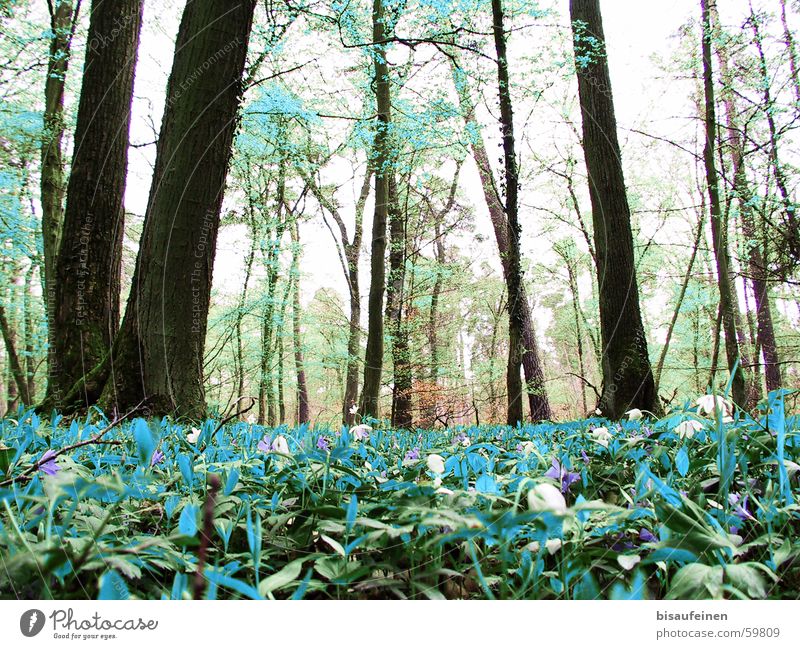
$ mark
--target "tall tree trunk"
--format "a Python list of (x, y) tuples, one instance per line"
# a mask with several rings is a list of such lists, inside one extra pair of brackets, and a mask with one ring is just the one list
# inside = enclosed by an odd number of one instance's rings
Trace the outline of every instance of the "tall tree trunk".
[(35, 398), (36, 391), (35, 378), (34, 337), (33, 289), (34, 279), (37, 267), (37, 263), (32, 263), (26, 273), (23, 291), (24, 354), (25, 352), (25, 372), (27, 385), (28, 405), (32, 404)]
[(102, 0), (93, 0), (76, 129), (72, 167), (68, 185), (62, 237), (56, 265), (55, 310), (50, 326), (54, 359), (48, 385), (48, 395), (54, 406), (65, 405), (64, 398), (72, 386), (97, 366), (108, 353), (119, 325), (122, 241), (124, 226), (124, 199), (127, 170), (128, 142), (134, 77), (144, 0), (123, 0), (113, 3)]
[(236, 352), (236, 398), (241, 399), (244, 394), (245, 371), (242, 332), (242, 328), (248, 288), (252, 270), (255, 254), (256, 231), (255, 218), (251, 211), (249, 217), (248, 228), (250, 236), (250, 243), (245, 265), (245, 275), (236, 316), (235, 330)]
[(640, 308), (638, 283), (636, 277), (630, 209), (628, 203), (621, 160), (599, 0), (570, 0), (570, 9), (583, 128), (583, 143), (589, 182), (597, 268), (602, 346), (603, 390), (598, 406), (605, 416), (618, 419), (631, 407), (656, 412), (658, 405)]
[(359, 409), (363, 417), (380, 417), (379, 402), (383, 362), (384, 334), (383, 310), (386, 272), (385, 267), (386, 237), (389, 203), (389, 180), (394, 171), (390, 153), (391, 147), (391, 103), (389, 69), (385, 41), (388, 37), (383, 0), (373, 0), (372, 18), (374, 50), (373, 54), (374, 68), (374, 84), (377, 107), (377, 115), (374, 140), (373, 165), (375, 172), (375, 205), (372, 231), (371, 274), (368, 304), (368, 329), (362, 393)]
[[(753, 195), (747, 178), (741, 132), (737, 123), (737, 115), (732, 86), (732, 77), (728, 64), (728, 52), (721, 46), (716, 49), (723, 83), (723, 102), (726, 113), (726, 124), (733, 174), (734, 190), (738, 199), (741, 217), (742, 231), (745, 241), (747, 264), (755, 302), (756, 332), (753, 361), (757, 371), (759, 363), (759, 348), (764, 355), (764, 372), (768, 391), (779, 389), (782, 384), (779, 359), (772, 318), (769, 295), (768, 270), (756, 232), (754, 215), (751, 201)], [(719, 30), (719, 20), (715, 5), (710, 5), (709, 10), (715, 33)], [(793, 44), (785, 22), (785, 7), (782, 1), (784, 27), (787, 31), (788, 44)]]
[[(527, 298), (524, 287), (521, 264), (520, 247), (521, 228), (518, 218), (518, 173), (515, 149), (515, 140), (505, 35), (503, 27), (503, 9), (501, 0), (492, 0), (493, 33), (497, 62), (498, 85), (504, 169), (505, 202), (504, 210), (507, 221), (507, 260), (506, 281), (508, 293), (509, 328), (509, 351), (506, 382), (508, 403), (507, 423), (512, 426), (524, 421), (522, 401), (522, 383), (519, 369), (524, 363), (524, 353), (527, 346), (525, 333), (526, 311), (528, 315), (528, 323), (532, 326)], [(531, 418), (536, 419), (548, 418), (550, 413), (545, 391), (541, 366), (538, 362), (538, 351), (535, 346), (535, 338), (531, 335), (533, 362), (528, 370), (534, 373), (534, 385), (528, 384), (525, 391), (536, 395), (539, 399), (532, 403)]]
[(131, 292), (122, 326), (113, 348), (113, 375), (102, 396), (101, 403), (124, 411), (144, 401), (153, 414), (171, 413), (201, 419), (206, 413), (203, 379), (203, 357), (215, 250), (223, 195), (242, 90), (242, 78), (256, 0), (194, 0), (186, 5), (180, 24), (157, 151), (152, 185)]
[[(461, 110), (470, 133), (472, 154), (478, 170), (483, 194), (493, 228), (503, 271), (505, 282), (509, 282), (509, 230), (508, 219), (498, 194), (497, 184), (494, 178), (480, 128), (475, 118), (475, 111), (469, 93), (464, 72), (454, 62), (453, 69), (453, 77)], [(524, 283), (519, 286), (522, 305), (522, 333), (524, 349), (522, 362), (532, 420), (552, 419), (552, 414), (547, 396), (541, 360)]]
[(404, 307), (405, 295), (405, 268), (407, 243), (405, 217), (398, 208), (398, 189), (393, 175), (389, 182), (389, 230), (390, 234), (389, 253), (389, 272), (386, 293), (386, 309), (385, 318), (390, 339), (393, 364), (393, 384), (391, 422), (395, 428), (409, 429), (412, 424), (411, 401), (412, 379), (412, 370), (410, 366), (408, 332)]
[[(64, 199), (65, 187), (62, 143), (65, 129), (64, 116), (64, 95), (65, 81), (71, 54), (71, 45), (81, 2), (76, 2), (74, 9), (72, 0), (61, 0), (47, 6), (52, 8), (50, 18), (51, 38), (44, 92), (45, 106), (43, 117), (44, 128), (41, 149), (41, 192), (43, 252), (44, 263), (41, 272), (45, 306), (48, 322), (53, 322), (55, 315), (56, 266), (64, 217)], [(58, 363), (57, 355), (51, 341), (49, 348), (47, 366), (49, 375)]]
[(664, 344), (660, 353), (654, 376), (654, 388), (657, 395), (658, 393), (665, 361), (674, 331), (694, 269), (695, 262), (703, 233), (703, 227), (705, 208), (705, 201), (702, 201), (701, 211), (696, 229), (692, 250), (686, 272), (684, 276), (668, 328)]
[(717, 125), (712, 70), (711, 33), (710, 16), (707, 0), (700, 0), (702, 16), (702, 44), (705, 111), (705, 137), (704, 158), (710, 205), (713, 246), (716, 261), (722, 319), (728, 368), (732, 376), (732, 399), (743, 408), (747, 403), (746, 380), (740, 358), (737, 329), (732, 296), (733, 287), (730, 272), (730, 260), (727, 241), (726, 224), (722, 213), (714, 151)]
[(563, 260), (567, 271), (573, 313), (578, 359), (578, 369), (581, 379), (580, 383), (582, 410), (582, 417), (589, 412), (586, 394), (586, 373), (583, 344), (583, 334), (581, 324), (581, 314), (580, 299), (576, 269), (576, 261), (573, 255), (574, 246), (570, 240), (570, 245), (566, 247), (559, 247), (555, 250)]
[(301, 329), (300, 283), (299, 278), (299, 260), (301, 252), (300, 248), (299, 225), (295, 218), (291, 226), (291, 234), (293, 246), (292, 255), (292, 268), (291, 273), (294, 285), (292, 299), (293, 336), (295, 365), (297, 380), (297, 424), (305, 424), (310, 421), (309, 398), (302, 350)]

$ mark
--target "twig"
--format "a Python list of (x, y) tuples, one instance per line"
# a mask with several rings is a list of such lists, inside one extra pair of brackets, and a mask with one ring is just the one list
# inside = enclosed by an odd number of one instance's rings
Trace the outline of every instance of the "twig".
[[(257, 402), (256, 398), (248, 395), (238, 398), (231, 406), (231, 408), (236, 407), (236, 411), (232, 414), (222, 420), (211, 434), (212, 436), (222, 429), (223, 426), (242, 414), (246, 413), (254, 407)], [(244, 410), (239, 410), (237, 406), (242, 399), (251, 399), (252, 401), (250, 405)]]
[(213, 515), (217, 493), (220, 487), (220, 479), (216, 474), (212, 473), (208, 475), (208, 492), (205, 504), (203, 526), (201, 534), (201, 542), (198, 554), (198, 565), (194, 576), (193, 585), (193, 597), (195, 600), (202, 599), (205, 587), (204, 569), (207, 557), (208, 547), (210, 542), (213, 529)]
[(101, 438), (114, 428), (127, 419), (144, 403), (142, 402), (133, 409), (124, 415), (116, 419), (100, 432), (91, 438), (62, 448), (56, 451), (45, 460), (41, 458), (17, 476), (12, 477), (0, 482), (0, 487), (11, 484), (19, 480), (24, 479), (37, 470), (44, 464), (55, 459), (60, 456), (81, 447), (93, 444), (113, 444), (113, 441), (109, 441), (101, 440)]
[(600, 400), (601, 396), (598, 390), (595, 385), (590, 382), (584, 377), (576, 373), (571, 372), (567, 372), (566, 374), (577, 378), (584, 382), (587, 386), (591, 388)]

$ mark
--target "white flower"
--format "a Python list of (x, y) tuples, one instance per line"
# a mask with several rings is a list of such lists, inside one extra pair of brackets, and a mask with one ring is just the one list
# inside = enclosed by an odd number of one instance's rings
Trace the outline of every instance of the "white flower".
[(437, 489), (442, 486), (442, 481), (440, 476), (438, 476), (434, 479), (433, 484), (433, 488)]
[(430, 471), (435, 474), (443, 474), (445, 471), (444, 459), (440, 455), (436, 454), (430, 454), (427, 458), (427, 466)]
[(437, 494), (450, 495), (454, 495), (453, 491), (445, 487), (440, 486), (436, 491)]
[(698, 432), (703, 429), (703, 424), (698, 421), (690, 419), (682, 422), (675, 427), (674, 431), (678, 434), (681, 439), (686, 438), (692, 438), (696, 432)]
[(617, 560), (619, 564), (624, 570), (629, 571), (634, 567), (641, 561), (641, 557), (638, 555), (618, 555)]
[(602, 446), (607, 447), (609, 442), (612, 438), (612, 434), (604, 427), (597, 427), (592, 430), (590, 434), (594, 441)]
[(717, 408), (722, 412), (723, 416), (730, 416), (732, 409), (732, 405), (729, 401), (718, 395), (703, 395), (697, 399), (696, 404), (698, 408), (698, 412), (702, 415), (715, 415), (715, 411)]
[(526, 456), (534, 452), (535, 448), (535, 444), (531, 441), (526, 441), (521, 444), (521, 450), (524, 456)]
[(349, 432), (355, 441), (360, 441), (369, 439), (369, 434), (373, 429), (369, 426), (365, 424), (361, 424), (351, 428)]
[(461, 441), (461, 445), (464, 447), (468, 447), (471, 445), (471, 441), (469, 437), (464, 437)]
[(561, 549), (562, 545), (561, 539), (548, 539), (545, 544), (545, 548), (546, 548), (550, 555), (554, 555), (557, 551)]
[(285, 455), (290, 455), (288, 443), (284, 436), (279, 435), (272, 441), (272, 450)]
[(595, 414), (598, 416), (601, 416), (602, 414), (602, 410), (601, 412), (600, 408), (596, 408), (595, 410)]
[(559, 489), (548, 483), (542, 483), (537, 485), (528, 492), (528, 507), (530, 511), (538, 512), (549, 511), (557, 513), (565, 513), (567, 508), (565, 499)]
[(191, 432), (187, 434), (186, 438), (189, 443), (193, 445), (197, 444), (201, 431), (199, 429), (192, 427)]
[(642, 419), (643, 415), (642, 411), (637, 408), (633, 408), (625, 413), (628, 417), (629, 420), (634, 421)]
[(256, 419), (255, 415), (252, 414), (247, 417), (247, 422), (251, 425), (253, 425), (256, 421)]
[(352, 415), (356, 414), (358, 410), (358, 406), (355, 404), (353, 404), (349, 410), (349, 413)]
[(533, 541), (526, 545), (524, 549), (525, 549), (532, 553), (538, 553), (540, 549), (540, 545), (538, 541)]

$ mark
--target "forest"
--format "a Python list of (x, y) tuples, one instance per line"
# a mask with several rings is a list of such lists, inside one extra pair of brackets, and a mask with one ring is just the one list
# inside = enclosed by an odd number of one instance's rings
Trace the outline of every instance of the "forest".
[(686, 0), (659, 4), (580, 0), (0, 0), (0, 598), (562, 598), (797, 598), (800, 594), (800, 418), (796, 404), (800, 379), (800, 217), (797, 213), (800, 3), (795, 0)]

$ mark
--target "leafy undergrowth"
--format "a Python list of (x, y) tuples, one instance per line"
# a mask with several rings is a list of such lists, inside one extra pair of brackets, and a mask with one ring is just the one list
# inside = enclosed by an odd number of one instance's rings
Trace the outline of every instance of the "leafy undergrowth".
[[(800, 421), (784, 412), (784, 392), (772, 393), (755, 418), (737, 412), (731, 421), (719, 407), (702, 417), (694, 407), (660, 418), (613, 423), (600, 419), (519, 427), (489, 426), (411, 432), (361, 428), (354, 430), (264, 428), (245, 423), (222, 426), (207, 420), (199, 432), (170, 421), (128, 420), (104, 434), (98, 441), (53, 454), (102, 432), (108, 421), (46, 424), (30, 412), (2, 421), (0, 454), (0, 596), (7, 598), (188, 598), (196, 592), (207, 598), (796, 598), (800, 597), (800, 510), (797, 504)], [(213, 505), (213, 527), (204, 527), (208, 502)], [(194, 582), (202, 554), (202, 581)]]

